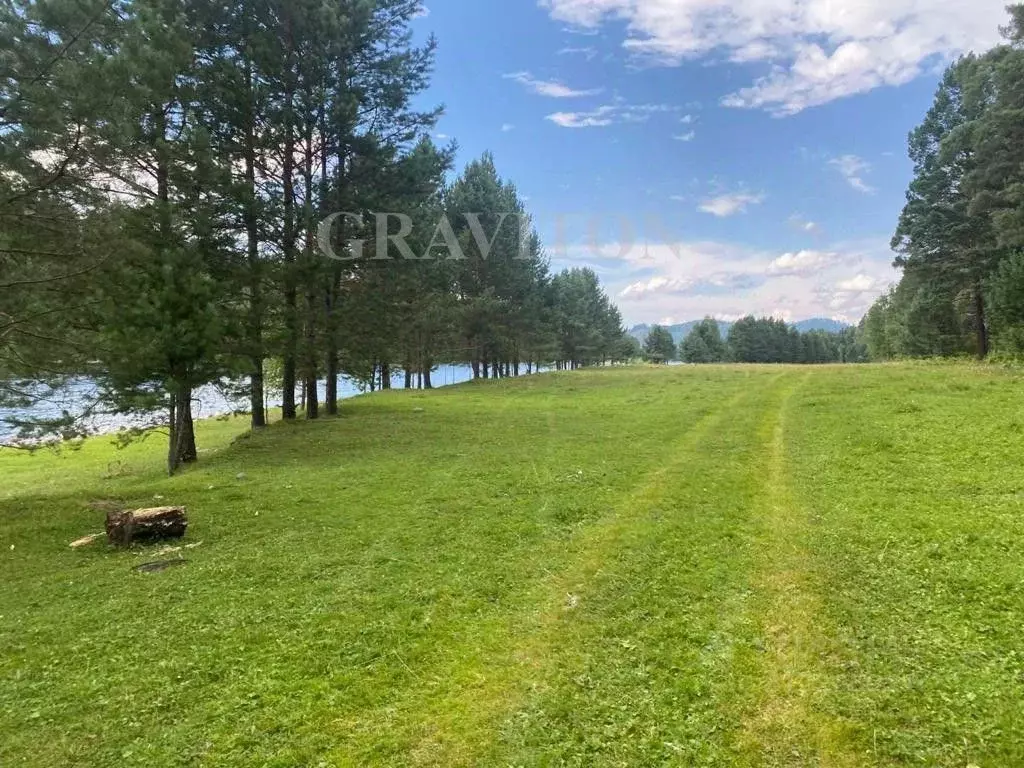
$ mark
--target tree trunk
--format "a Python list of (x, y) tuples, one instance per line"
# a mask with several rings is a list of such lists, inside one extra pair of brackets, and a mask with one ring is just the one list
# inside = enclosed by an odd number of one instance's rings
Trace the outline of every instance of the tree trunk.
[(329, 341), (329, 346), (326, 363), (326, 391), (325, 404), (328, 415), (334, 416), (338, 414), (338, 380), (339, 372), (338, 351), (332, 337)]
[(318, 381), (314, 373), (314, 375), (306, 379), (304, 385), (306, 393), (305, 414), (307, 420), (314, 420), (319, 418), (319, 404)]
[(251, 425), (252, 429), (260, 429), (265, 428), (267, 424), (266, 417), (264, 389), (264, 375), (262, 359), (255, 357), (251, 359), (252, 369), (250, 376), (250, 391)]
[(252, 66), (248, 63), (246, 76), (249, 98), (247, 106), (244, 155), (245, 171), (245, 220), (249, 293), (249, 301), (247, 330), (251, 364), (250, 387), (251, 427), (257, 430), (266, 426), (266, 415), (264, 407), (264, 378), (263, 359), (264, 355), (262, 334), (263, 312), (261, 273), (258, 247), (259, 237), (256, 184), (255, 111), (252, 104), (253, 84)]
[(106, 533), (110, 543), (119, 546), (128, 546), (135, 542), (150, 542), (173, 538), (180, 538), (185, 535), (188, 524), (185, 506), (142, 509), (131, 511), (112, 511), (107, 513), (106, 524)]
[[(297, 238), (295, 216), (295, 149), (296, 143), (294, 129), (294, 88), (290, 72), (284, 100), (284, 120), (285, 136), (283, 146), (283, 163), (282, 167), (283, 197), (282, 247), (284, 258), (285, 348), (283, 358), (282, 374), (283, 382), (282, 415), (285, 420), (294, 420), (297, 415), (295, 399), (295, 391), (297, 380), (297, 352), (299, 337), (296, 276), (296, 246)], [(286, 35), (289, 45), (289, 55), (294, 49), (290, 17), (285, 15)]]
[(194, 429), (191, 407), (191, 388), (179, 384), (170, 397), (169, 416), (168, 474), (173, 475), (182, 464), (195, 462), (197, 458), (197, 450), (195, 442)]
[(339, 266), (334, 266), (327, 292), (326, 363), (326, 409), (328, 414), (333, 416), (338, 414), (339, 410), (338, 401), (338, 378), (340, 374), (340, 368), (338, 342), (339, 331), (338, 324), (338, 306), (340, 298), (342, 274)]
[(975, 310), (977, 329), (977, 353), (979, 359), (984, 359), (988, 356), (990, 349), (989, 337), (986, 322), (986, 310), (983, 292), (980, 286), (976, 285), (974, 288), (974, 296)]
[(303, 372), (307, 394), (305, 414), (307, 420), (319, 419), (317, 332), (318, 299), (320, 292), (317, 285), (314, 257), (314, 240), (315, 236), (313, 190), (314, 147), (314, 116), (308, 112), (305, 119), (303, 180), (305, 189), (303, 212), (305, 235), (305, 242), (302, 255), (306, 311)]
[(297, 383), (296, 380), (297, 375), (295, 359), (293, 355), (286, 354), (283, 360), (282, 371), (283, 390), (282, 393), (282, 418), (285, 420), (294, 420), (297, 415), (297, 410), (295, 392)]
[(177, 427), (178, 459), (180, 464), (193, 463), (197, 461), (198, 455), (195, 441), (194, 426), (192, 411), (192, 389), (186, 387), (182, 389), (177, 408), (178, 423)]
[(433, 389), (431, 378), (431, 366), (428, 362), (424, 367), (422, 374), (423, 382), (423, 388), (427, 390)]
[(169, 435), (167, 457), (167, 467), (168, 475), (173, 475), (178, 467), (176, 430), (177, 422), (177, 403), (175, 394), (171, 393), (169, 398), (168, 417), (168, 423)]
[(390, 363), (385, 362), (381, 364), (381, 390), (390, 390), (392, 384)]
[[(175, 383), (170, 393), (169, 424), (168, 473), (173, 474), (182, 463), (196, 461), (197, 454), (192, 423), (191, 404), (191, 388), (179, 383), (187, 380), (187, 370), (182, 367), (174, 367), (170, 372), (171, 378)], [(172, 240), (173, 225), (169, 189), (169, 162), (166, 155), (166, 151), (162, 146), (158, 148), (156, 173), (157, 195), (159, 202), (159, 227), (162, 244), (169, 244)], [(166, 127), (164, 112), (159, 112), (157, 118), (161, 138), (165, 139)]]
[(404, 369), (404, 389), (408, 390), (412, 390), (412, 378), (411, 363), (407, 363)]

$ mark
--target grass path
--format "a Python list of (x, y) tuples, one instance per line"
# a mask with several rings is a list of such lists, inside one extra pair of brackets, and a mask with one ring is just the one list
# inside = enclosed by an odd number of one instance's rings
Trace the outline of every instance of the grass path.
[[(406, 746), (411, 763), (452, 766), (458, 765), (503, 764), (501, 754), (507, 746), (494, 737), (481, 740), (480, 735), (500, 733), (504, 723), (548, 685), (543, 681), (550, 660), (565, 651), (566, 631), (582, 601), (592, 599), (590, 586), (630, 546), (631, 538), (650, 527), (652, 510), (678, 480), (680, 472), (695, 461), (710, 433), (739, 411), (752, 393), (738, 380), (715, 401), (710, 399), (682, 423), (658, 462), (621, 491), (617, 500), (608, 500), (608, 512), (573, 531), (568, 539), (553, 540), (542, 558), (546, 563), (542, 576), (521, 600), (522, 609), (498, 617), (486, 633), (494, 642), (481, 647), (457, 650), (458, 668), (433, 673), (434, 685), (412, 685), (401, 703), (388, 705), (388, 715), (397, 730), (413, 733), (413, 742)], [(355, 743), (339, 749), (339, 753), (354, 751), (368, 760), (375, 750)], [(556, 444), (554, 416), (556, 404), (552, 404), (548, 424), (548, 460), (551, 446)]]
[(756, 674), (760, 679), (756, 709), (745, 723), (745, 735), (752, 764), (770, 766), (821, 766), (825, 768), (853, 768), (864, 765), (863, 758), (850, 752), (842, 724), (828, 714), (825, 701), (835, 684), (826, 662), (834, 652), (823, 625), (824, 614), (815, 582), (814, 561), (807, 544), (808, 514), (793, 494), (787, 464), (786, 428), (788, 410), (797, 388), (806, 385), (810, 375), (805, 375), (785, 393), (776, 412), (768, 411), (762, 429), (768, 435), (763, 466), (764, 485), (757, 512), (764, 528), (754, 581), (765, 640)]
[[(162, 447), (156, 439), (116, 452), (101, 438), (65, 455), (0, 453), (0, 765), (69, 766), (675, 766), (799, 767), (1024, 765), (1024, 466), (1018, 459), (1024, 424), (1024, 389), (1017, 374), (970, 366), (905, 366), (845, 368), (723, 367), (589, 371), (459, 386), (431, 393), (385, 393), (348, 402), (342, 419), (287, 425), (242, 438), (238, 420), (200, 424), (201, 465), (171, 480), (161, 475)], [(147, 577), (131, 572), (150, 552), (70, 551), (65, 544), (98, 526), (88, 501), (113, 498), (138, 506), (166, 500), (190, 506), (189, 565)]]

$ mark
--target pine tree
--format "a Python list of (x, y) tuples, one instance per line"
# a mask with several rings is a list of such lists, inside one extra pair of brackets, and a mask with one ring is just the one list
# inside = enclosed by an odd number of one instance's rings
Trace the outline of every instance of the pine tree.
[[(92, 359), (92, 331), (82, 320), (90, 305), (89, 289), (118, 238), (108, 219), (86, 214), (104, 209), (106, 193), (93, 182), (87, 140), (116, 94), (107, 77), (106, 51), (117, 46), (123, 23), (110, 5), (102, 0), (41, 3), (13, 0), (0, 7), (0, 47), (3, 51), (3, 75), (0, 85), (0, 405), (28, 407), (85, 370)], [(69, 436), (81, 429), (72, 413), (57, 419), (24, 418), (17, 425), (36, 438), (55, 431)]]
[(645, 357), (649, 362), (658, 363), (665, 363), (675, 358), (676, 354), (676, 346), (673, 338), (667, 329), (659, 325), (655, 325), (651, 329), (644, 344)]
[(121, 109), (95, 136), (94, 159), (107, 175), (132, 191), (131, 201), (115, 214), (126, 239), (121, 256), (105, 270), (94, 315), (101, 337), (98, 355), (104, 366), (102, 380), (109, 400), (122, 412), (148, 411), (158, 404), (165, 408), (169, 432), (168, 471), (197, 458), (192, 419), (193, 391), (226, 373), (219, 353), (224, 326), (221, 312), (225, 256), (229, 244), (220, 223), (220, 197), (228, 164), (213, 151), (197, 100), (199, 79), (192, 52), (207, 21), (204, 7), (189, 8), (173, 0), (147, 0), (135, 3), (123, 42), (113, 62), (122, 94)]

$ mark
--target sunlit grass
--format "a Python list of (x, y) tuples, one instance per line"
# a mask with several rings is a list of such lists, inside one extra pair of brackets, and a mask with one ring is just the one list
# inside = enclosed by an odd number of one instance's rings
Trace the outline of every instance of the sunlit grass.
[[(884, 366), (856, 368), (635, 368), (537, 376), (419, 393), (391, 392), (349, 401), (340, 419), (280, 426), (250, 437), (239, 419), (200, 425), (201, 464), (176, 478), (163, 478), (160, 436), (119, 452), (103, 437), (62, 455), (0, 453), (0, 765), (856, 765), (1002, 766), (1023, 763), (1024, 641), (1021, 637), (1024, 470), (1019, 459), (1024, 426), (1019, 380), (1015, 374), (965, 366)], [(131, 571), (155, 551), (68, 550), (69, 541), (102, 528), (102, 515), (87, 504), (106, 498), (134, 506), (186, 503), (191, 520), (184, 566), (145, 576)]]

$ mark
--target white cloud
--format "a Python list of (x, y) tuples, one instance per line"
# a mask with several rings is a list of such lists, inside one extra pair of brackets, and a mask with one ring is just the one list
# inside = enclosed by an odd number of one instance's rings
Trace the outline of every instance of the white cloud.
[(674, 278), (659, 276), (630, 284), (620, 292), (619, 297), (625, 300), (639, 300), (648, 295), (713, 296), (740, 292), (754, 288), (763, 283), (763, 278), (759, 275), (740, 272), (720, 272), (700, 278), (692, 277), (682, 277)]
[(421, 4), (413, 13), (413, 18), (427, 18), (430, 14), (430, 9), (426, 6)]
[(852, 277), (840, 280), (830, 285), (820, 285), (817, 289), (818, 299), (823, 302), (829, 311), (840, 316), (858, 319), (864, 315), (876, 298), (884, 292), (892, 281), (892, 275), (873, 275), (861, 272)]
[(829, 165), (837, 170), (846, 180), (850, 186), (859, 191), (868, 194), (876, 191), (863, 178), (864, 174), (871, 171), (871, 165), (856, 155), (848, 154), (829, 160)]
[(696, 122), (696, 118), (691, 114), (686, 114), (680, 119), (680, 123), (688, 125)]
[(502, 125), (501, 130), (503, 132), (509, 132), (514, 131), (515, 127), (512, 123), (506, 123)]
[(504, 75), (503, 77), (522, 84), (538, 95), (553, 98), (576, 98), (597, 95), (604, 90), (600, 88), (581, 90), (574, 89), (556, 81), (548, 81), (535, 79), (529, 72), (519, 72)]
[(830, 243), (821, 249), (786, 253), (755, 248), (725, 241), (647, 241), (643, 234), (655, 235), (654, 231), (634, 230), (633, 241), (574, 246), (552, 252), (553, 261), (577, 265), (586, 264), (600, 270), (602, 281), (618, 300), (628, 323), (653, 322), (668, 315), (688, 322), (709, 315), (724, 319), (734, 319), (749, 314), (764, 316), (788, 314), (793, 318), (827, 317), (857, 323), (875, 299), (899, 276), (892, 266), (893, 255), (884, 236), (873, 240)]
[(879, 286), (875, 278), (865, 274), (859, 274), (852, 278), (839, 282), (836, 287), (838, 292), (851, 293), (862, 293), (876, 290)]
[(655, 114), (675, 111), (678, 108), (664, 104), (648, 104), (632, 105), (620, 102), (600, 106), (592, 110), (577, 112), (559, 112), (549, 115), (545, 118), (561, 127), (572, 128), (604, 127), (620, 123), (641, 123), (646, 122)]
[(837, 254), (829, 252), (804, 250), (794, 253), (786, 253), (773, 260), (768, 266), (767, 274), (780, 276), (791, 275), (809, 275), (817, 273), (837, 260)]
[(1005, 0), (761, 0), (579, 0), (539, 0), (552, 16), (579, 29), (596, 29), (606, 20), (625, 22), (628, 32), (624, 46), (634, 53), (660, 64), (673, 65), (686, 60), (722, 53), (733, 62), (771, 64), (770, 73), (722, 99), (725, 106), (766, 109), (778, 115), (793, 114), (807, 108), (880, 87), (905, 84), (939, 63), (969, 50), (983, 50), (999, 42), (998, 26), (1005, 21)]
[(764, 194), (736, 193), (723, 195), (707, 200), (700, 204), (697, 210), (722, 218), (728, 217), (736, 214), (746, 212), (748, 206), (762, 203), (764, 199)]
[(812, 234), (816, 234), (820, 232), (821, 228), (819, 224), (806, 218), (800, 214), (795, 214), (789, 218), (789, 222), (792, 226), (802, 232)]
[(673, 139), (683, 142), (691, 142), (696, 136), (696, 132), (692, 130), (682, 134), (673, 135)]
[(580, 47), (565, 47), (558, 51), (558, 55), (578, 55), (582, 56), (589, 61), (593, 59), (598, 55), (598, 51), (596, 48), (588, 46), (584, 46)]
[(561, 127), (570, 128), (605, 127), (613, 124), (614, 120), (611, 116), (610, 108), (602, 107), (589, 112), (559, 112), (548, 115), (546, 119)]

